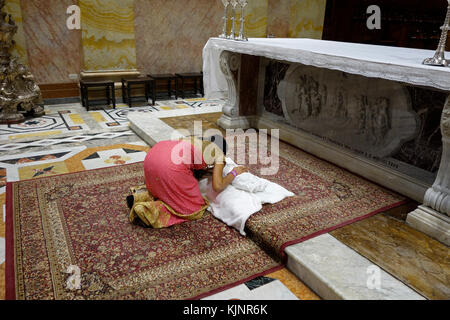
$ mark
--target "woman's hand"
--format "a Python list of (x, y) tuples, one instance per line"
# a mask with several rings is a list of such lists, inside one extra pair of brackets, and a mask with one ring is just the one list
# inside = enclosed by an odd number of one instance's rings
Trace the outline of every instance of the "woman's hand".
[(236, 172), (237, 176), (243, 173), (244, 173), (248, 172), (248, 168), (244, 166), (238, 166), (240, 167), (235, 167), (234, 170)]

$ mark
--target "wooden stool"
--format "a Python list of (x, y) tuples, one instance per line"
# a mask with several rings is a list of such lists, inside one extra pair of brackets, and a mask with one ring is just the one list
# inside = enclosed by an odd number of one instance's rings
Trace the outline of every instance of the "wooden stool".
[[(182, 84), (181, 87), (181, 91), (182, 97), (184, 100), (185, 96), (185, 80), (188, 79), (193, 79), (194, 81), (194, 94), (197, 94), (198, 88), (202, 96), (204, 96), (203, 77), (203, 72), (200, 73), (176, 73), (177, 79), (177, 90), (176, 97), (178, 97), (179, 86), (178, 83), (178, 79), (181, 79)], [(197, 81), (199, 81), (200, 86), (197, 85)]]
[[(131, 93), (132, 87), (142, 87), (142, 85), (144, 89), (146, 102), (148, 102), (149, 98), (149, 93), (151, 85), (153, 81), (151, 78), (143, 77), (142, 78), (128, 79), (121, 78), (122, 86), (122, 95), (124, 103), (128, 104), (131, 109), (132, 105), (132, 99), (135, 98), (139, 98), (137, 97), (133, 97)], [(155, 98), (153, 93), (152, 95), (152, 102), (154, 106), (155, 104)], [(153, 87), (152, 88), (154, 91)]]
[[(175, 85), (177, 82), (177, 77), (173, 74), (148, 74), (147, 76), (153, 80), (153, 99), (156, 100), (156, 89), (157, 81), (167, 81), (168, 83), (168, 93), (169, 99), (171, 98), (172, 94), (172, 81), (175, 81)], [(175, 92), (176, 94), (176, 89)]]
[(107, 99), (107, 104), (110, 105), (111, 101), (111, 96), (112, 98), (113, 106), (114, 110), (116, 108), (115, 89), (113, 81), (90, 81), (80, 80), (80, 87), (82, 104), (89, 112), (89, 88), (93, 88), (98, 91), (105, 90)]

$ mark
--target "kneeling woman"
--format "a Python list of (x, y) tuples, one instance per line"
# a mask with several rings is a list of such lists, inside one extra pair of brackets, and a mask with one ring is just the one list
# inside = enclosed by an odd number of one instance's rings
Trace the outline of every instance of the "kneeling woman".
[(202, 197), (197, 180), (194, 175), (195, 171), (212, 170), (212, 183), (214, 191), (220, 192), (226, 188), (237, 175), (247, 171), (246, 167), (238, 167), (225, 177), (221, 174), (225, 165), (226, 143), (222, 136), (213, 136), (206, 139), (200, 140), (193, 137), (180, 140), (162, 141), (156, 144), (148, 153), (144, 162), (144, 167), (146, 187), (141, 193), (136, 188), (134, 194), (126, 198), (130, 209), (130, 222), (141, 222), (154, 228), (162, 228), (189, 221), (201, 219), (209, 204), (207, 200)]

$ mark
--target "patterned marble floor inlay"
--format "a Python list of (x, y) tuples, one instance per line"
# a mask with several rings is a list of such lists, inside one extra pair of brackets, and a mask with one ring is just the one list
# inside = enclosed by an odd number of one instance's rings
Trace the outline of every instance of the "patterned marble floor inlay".
[(116, 109), (106, 108), (90, 111), (89, 112), (90, 116), (103, 128), (111, 128), (128, 126), (128, 121), (127, 117), (130, 112), (150, 113), (164, 111), (176, 110), (190, 108), (198, 108), (223, 105), (223, 101), (219, 100), (206, 100), (203, 98), (195, 98), (197, 99), (174, 100), (160, 101), (156, 101), (155, 106), (149, 105), (129, 108), (127, 104), (118, 104)]
[(258, 277), (245, 283), (205, 298), (204, 300), (321, 300), (318, 296), (305, 285), (292, 273), (288, 269), (284, 268), (280, 270), (261, 277)]
[(331, 232), (332, 236), (382, 268), (421, 294), (429, 299), (450, 299), (450, 263), (449, 248), (445, 245), (395, 219), (385, 215), (380, 214)]
[(16, 140), (31, 137), (55, 135), (70, 132), (80, 132), (88, 130), (90, 129), (80, 115), (69, 110), (64, 110), (56, 113), (42, 116), (43, 117), (29, 119), (22, 123), (16, 124), (0, 125), (0, 140)]
[(119, 132), (107, 132), (92, 134), (87, 134), (67, 137), (47, 139), (33, 141), (27, 142), (19, 142), (11, 143), (0, 145), (0, 151), (10, 151), (22, 149), (26, 148), (39, 147), (46, 147), (60, 144), (73, 143), (81, 143), (93, 140), (102, 139), (113, 139), (124, 136), (131, 135), (135, 135), (130, 131), (121, 131)]

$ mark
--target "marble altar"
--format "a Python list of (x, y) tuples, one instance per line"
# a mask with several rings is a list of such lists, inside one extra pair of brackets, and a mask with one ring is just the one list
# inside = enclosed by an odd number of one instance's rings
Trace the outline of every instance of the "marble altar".
[(434, 53), (429, 50), (424, 50), (306, 39), (274, 39), (252, 38), (246, 43), (213, 38), (208, 41), (203, 51), (205, 92), (207, 98), (227, 97), (219, 124), (222, 128), (241, 128), (280, 129), (280, 138), (300, 148), (407, 196), (424, 204), (408, 216), (407, 223), (449, 245), (450, 183), (450, 139), (449, 118), (450, 68), (439, 68), (422, 65), (423, 60)]

